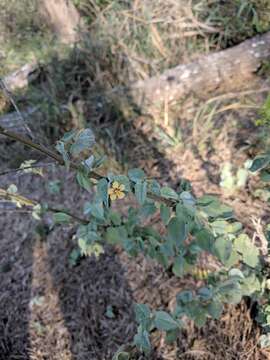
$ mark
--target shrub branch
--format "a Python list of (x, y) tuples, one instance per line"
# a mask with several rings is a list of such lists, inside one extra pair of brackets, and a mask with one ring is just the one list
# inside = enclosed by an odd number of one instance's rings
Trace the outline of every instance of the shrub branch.
[[(34, 149), (50, 158), (54, 160), (59, 164), (63, 166), (65, 164), (61, 156), (49, 149), (41, 145), (36, 143), (31, 140), (4, 128), (0, 126), (0, 134), (1, 134), (9, 138), (19, 142), (30, 148)], [(154, 201), (161, 202), (167, 205), (167, 206), (174, 207), (176, 203), (175, 201), (152, 193), (148, 193), (147, 196)], [(89, 177), (96, 180), (100, 180), (107, 177), (103, 176), (94, 171), (90, 171)], [(71, 161), (70, 166), (73, 170), (79, 170), (80, 168), (79, 164), (72, 162)]]

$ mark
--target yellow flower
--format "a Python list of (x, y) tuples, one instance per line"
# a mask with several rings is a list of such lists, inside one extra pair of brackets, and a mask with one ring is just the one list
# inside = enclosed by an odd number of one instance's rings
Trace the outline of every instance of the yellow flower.
[(111, 200), (113, 201), (117, 199), (123, 199), (125, 195), (124, 191), (125, 189), (125, 185), (120, 183), (116, 181), (114, 181), (111, 188), (109, 188), (108, 193), (110, 197)]

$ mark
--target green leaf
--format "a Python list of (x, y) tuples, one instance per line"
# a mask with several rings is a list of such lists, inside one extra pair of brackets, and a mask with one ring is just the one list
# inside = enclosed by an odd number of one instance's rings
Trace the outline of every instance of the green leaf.
[(160, 215), (162, 220), (165, 225), (167, 225), (170, 219), (170, 208), (165, 205), (166, 204), (161, 204), (160, 211)]
[(112, 359), (113, 360), (130, 360), (130, 356), (128, 352), (123, 351), (119, 349), (116, 354), (115, 353)]
[(235, 239), (234, 244), (234, 249), (238, 252), (242, 254), (244, 263), (248, 265), (248, 266), (255, 267), (258, 265), (259, 261), (259, 249), (254, 245), (249, 237), (245, 234), (241, 234)]
[(270, 172), (266, 170), (262, 170), (264, 171), (261, 171), (260, 175), (260, 179), (264, 182), (270, 182)]
[(62, 142), (67, 143), (71, 141), (76, 135), (77, 134), (77, 130), (74, 130), (74, 129), (70, 131), (65, 133), (63, 137), (61, 139)]
[(228, 234), (234, 234), (238, 232), (242, 229), (242, 224), (238, 222), (230, 222), (223, 220), (216, 220), (210, 224), (215, 234), (219, 235)]
[(249, 167), (249, 171), (254, 172), (265, 168), (269, 165), (270, 161), (270, 155), (268, 154), (264, 154), (256, 156), (252, 162), (251, 166)]
[(234, 244), (234, 249), (242, 254), (247, 250), (245, 249), (253, 244), (247, 234), (241, 234), (235, 239)]
[(124, 241), (128, 238), (127, 233), (127, 232), (124, 226), (121, 226), (117, 227), (109, 227), (106, 232), (105, 237), (106, 241), (110, 244), (114, 245), (117, 244), (123, 244)]
[(194, 206), (196, 202), (195, 198), (193, 196), (190, 192), (186, 191), (183, 191), (179, 196), (179, 197), (183, 202), (184, 205), (189, 206)]
[(138, 168), (135, 168), (128, 171), (128, 175), (130, 179), (130, 180), (136, 183), (139, 181), (140, 181), (144, 180), (146, 176), (143, 170), (142, 170)]
[(108, 217), (110, 221), (111, 221), (113, 225), (118, 226), (122, 225), (121, 224), (122, 219), (120, 214), (119, 213), (114, 211), (110, 209), (108, 212)]
[(86, 256), (90, 256), (93, 255), (98, 258), (103, 252), (104, 254), (104, 250), (102, 246), (103, 245), (101, 245), (97, 243), (90, 243), (87, 239), (83, 239), (81, 237), (78, 241), (78, 244), (80, 248), (82, 254)]
[(250, 247), (252, 248), (247, 248), (243, 254), (243, 262), (249, 266), (255, 268), (259, 263), (259, 251), (257, 247), (255, 246)]
[(146, 200), (147, 194), (147, 183), (144, 181), (139, 180), (135, 185), (135, 194), (136, 198), (140, 205), (143, 205)]
[(76, 179), (79, 185), (79, 186), (83, 188), (89, 192), (92, 190), (93, 183), (92, 183), (90, 179), (87, 175), (80, 171), (78, 171), (76, 175)]
[(179, 335), (179, 329), (173, 329), (175, 330), (170, 330), (166, 332), (166, 336), (165, 340), (166, 344), (170, 344), (174, 343), (177, 339)]
[[(77, 232), (77, 237), (80, 238), (88, 238), (92, 240), (94, 236), (94, 241), (100, 240), (100, 238), (98, 234), (96, 232), (96, 227), (94, 223), (90, 223), (86, 225), (80, 225)], [(93, 235), (94, 234), (96, 235)]]
[(75, 139), (73, 139), (74, 141), (70, 148), (70, 153), (71, 151), (72, 155), (77, 155), (81, 153), (82, 151), (91, 149), (91, 148), (95, 143), (95, 138), (94, 134), (92, 130), (88, 128), (78, 132), (76, 135)]
[(103, 205), (101, 201), (100, 202), (96, 201), (98, 202), (86, 202), (84, 206), (84, 214), (87, 215), (91, 215), (97, 219), (100, 220), (104, 220), (104, 210)]
[(138, 347), (140, 351), (145, 352), (147, 355), (151, 350), (151, 345), (149, 337), (149, 333), (145, 330), (139, 328), (139, 330), (137, 334), (135, 335), (134, 340), (134, 344)]
[(105, 316), (111, 319), (114, 318), (115, 318), (115, 313), (114, 315), (113, 309), (111, 305), (108, 305), (106, 309), (106, 311)]
[(89, 226), (83, 226), (79, 228), (78, 240), (78, 244), (82, 254), (88, 256), (92, 255), (93, 254), (98, 257), (100, 254), (104, 252), (102, 246), (96, 242), (100, 240), (100, 236), (94, 231), (89, 229)]
[(102, 199), (103, 202), (106, 207), (108, 207), (109, 206), (108, 201), (108, 181), (104, 178), (100, 180), (99, 180), (97, 184), (97, 192), (100, 199)]
[(115, 353), (112, 359), (113, 360), (130, 360), (130, 356), (129, 353), (126, 352), (121, 350), (118, 350), (116, 354)]
[(168, 225), (168, 240), (175, 244), (177, 248), (181, 247), (187, 236), (188, 235), (187, 231), (187, 227), (184, 221), (176, 217), (173, 217), (170, 221)]
[(155, 257), (158, 262), (166, 269), (168, 268), (169, 264), (169, 259), (167, 255), (160, 251), (156, 251), (156, 253)]
[(48, 187), (49, 192), (52, 194), (59, 194), (60, 192), (61, 186), (61, 182), (60, 180), (56, 180), (54, 181), (49, 181), (47, 185)]
[(58, 152), (62, 155), (66, 168), (69, 169), (70, 163), (70, 159), (68, 153), (65, 148), (65, 144), (61, 141), (58, 141), (55, 147)]
[(82, 254), (81, 253), (80, 249), (78, 248), (76, 248), (72, 250), (69, 256), (69, 264), (73, 267), (77, 265), (78, 264)]
[(140, 208), (138, 215), (142, 218), (144, 219), (150, 216), (154, 215), (157, 210), (157, 209), (154, 203), (150, 202), (146, 203)]
[(214, 245), (214, 248), (216, 255), (220, 261), (224, 264), (229, 259), (232, 252), (232, 242), (227, 237), (221, 236), (217, 238)]
[(194, 323), (195, 321), (196, 326), (201, 327), (205, 325), (207, 318), (207, 312), (202, 308), (198, 309), (198, 312), (195, 313), (197, 314), (193, 317)]
[(242, 295), (245, 296), (250, 296), (256, 292), (260, 292), (261, 290), (261, 285), (259, 280), (256, 276), (255, 274), (251, 274), (251, 275), (242, 279), (241, 284)]
[(160, 330), (165, 331), (174, 330), (178, 328), (179, 328), (179, 326), (178, 322), (174, 319), (173, 319), (171, 315), (164, 311), (156, 311), (155, 314), (154, 323), (157, 329)]
[(176, 299), (178, 304), (180, 303), (181, 305), (181, 303), (185, 304), (189, 303), (193, 300), (193, 296), (192, 291), (186, 290), (184, 290), (177, 294)]
[(216, 196), (210, 195), (203, 195), (203, 196), (197, 199), (197, 205), (200, 206), (207, 206), (214, 202), (218, 202), (219, 200)]
[(175, 252), (173, 247), (171, 243), (167, 241), (166, 242), (161, 245), (160, 244), (160, 249), (161, 253), (165, 255), (167, 257), (173, 257), (175, 254)]
[(175, 260), (173, 265), (173, 269), (172, 270), (175, 275), (179, 277), (182, 277), (184, 274), (184, 260), (183, 256), (178, 256)]
[(217, 220), (213, 222), (212, 221), (211, 226), (216, 236), (217, 235), (221, 235), (226, 233), (227, 232), (226, 230), (227, 222), (224, 220)]
[(161, 195), (166, 198), (175, 199), (173, 200), (178, 200), (179, 196), (178, 195), (174, 190), (169, 187), (162, 187), (161, 190)]
[(199, 288), (197, 293), (200, 300), (203, 301), (207, 301), (211, 299), (212, 299), (213, 295), (213, 293), (212, 289), (211, 289), (207, 287), (201, 287), (203, 288)]
[(108, 156), (104, 155), (102, 156), (101, 156), (97, 158), (95, 158), (93, 164), (92, 163), (92, 168), (97, 168), (104, 164), (104, 163), (107, 159), (107, 157)]
[(239, 231), (241, 231), (243, 226), (242, 225), (240, 222), (230, 222), (232, 223), (227, 223), (226, 229), (227, 233), (234, 234), (239, 233)]
[(141, 325), (142, 329), (147, 330), (149, 330), (149, 328), (151, 324), (151, 312), (149, 306), (145, 304), (136, 304), (134, 305), (135, 315), (136, 321)]
[(92, 244), (100, 240), (100, 235), (96, 232), (88, 228), (90, 227), (87, 226), (83, 226), (79, 228), (79, 232), (78, 235), (79, 239), (84, 239), (88, 244)]
[(244, 275), (240, 269), (236, 268), (232, 268), (228, 273), (229, 277), (232, 277), (237, 279), (240, 280), (245, 278)]
[(66, 214), (67, 213), (58, 212), (53, 215), (53, 219), (55, 224), (60, 223), (69, 223), (71, 220), (72, 219), (70, 215)]
[(205, 229), (203, 229), (201, 230), (195, 234), (197, 245), (203, 250), (211, 253), (213, 251), (214, 237), (211, 232)]
[(88, 174), (93, 167), (95, 160), (95, 159), (94, 155), (89, 156), (86, 160), (85, 160), (82, 162), (84, 166), (84, 168), (87, 172)]
[(223, 310), (223, 304), (221, 302), (214, 300), (216, 301), (213, 301), (209, 304), (207, 305), (207, 309), (210, 316), (214, 319), (219, 319), (221, 317)]
[(201, 211), (205, 213), (207, 216), (215, 219), (220, 218), (228, 219), (233, 217), (233, 213), (232, 209), (228, 206), (221, 203), (216, 197), (207, 195), (198, 199), (197, 204)]
[(230, 304), (237, 304), (241, 301), (242, 297), (241, 285), (234, 279), (232, 278), (230, 279), (225, 281), (221, 284), (219, 285), (218, 290), (220, 297), (221, 295), (221, 300)]
[(149, 180), (148, 183), (149, 191), (159, 196), (160, 194), (160, 190), (161, 188), (159, 184), (156, 180)]
[(233, 247), (230, 257), (225, 261), (224, 265), (228, 268), (229, 268), (237, 264), (240, 260), (240, 254), (239, 256), (237, 252)]

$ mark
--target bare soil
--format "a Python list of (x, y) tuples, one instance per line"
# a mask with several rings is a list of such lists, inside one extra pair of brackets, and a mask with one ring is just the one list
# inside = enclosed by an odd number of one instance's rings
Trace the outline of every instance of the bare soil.
[[(173, 308), (175, 294), (193, 282), (190, 278), (178, 279), (163, 271), (157, 264), (141, 257), (132, 260), (119, 249), (106, 248), (105, 254), (98, 259), (90, 258), (83, 259), (75, 268), (70, 265), (69, 255), (75, 244), (72, 238), (75, 232), (74, 227), (58, 227), (45, 236), (40, 236), (36, 230), (37, 222), (27, 213), (2, 203), (0, 222), (1, 233), (0, 276), (1, 280), (0, 297), (1, 301), (0, 316), (0, 359), (65, 360), (112, 359), (113, 354), (118, 347), (131, 341), (136, 329), (132, 303), (137, 302), (147, 303), (153, 308)], [(198, 329), (189, 321), (175, 345), (166, 345), (162, 335), (153, 333), (154, 349), (150, 359), (243, 359), (257, 360), (270, 359), (270, 354), (258, 346), (260, 330), (253, 320), (254, 315), (246, 303), (236, 307), (229, 307), (219, 321), (209, 321), (202, 329)], [(167, 151), (163, 157), (152, 149), (151, 156), (160, 156), (154, 159), (146, 157), (145, 147), (135, 162), (145, 168), (150, 175), (164, 177), (165, 182), (176, 184), (180, 177), (184, 177), (193, 182), (195, 194), (199, 195), (206, 191), (224, 196), (218, 185), (220, 163), (230, 160), (237, 164), (242, 164), (247, 155), (239, 150), (239, 156), (235, 156), (235, 150), (240, 138), (246, 138), (251, 129), (235, 132), (228, 121), (220, 129), (218, 137), (212, 143), (211, 151), (205, 159), (189, 147)], [(72, 175), (64, 170), (47, 167), (43, 178), (30, 174), (11, 174), (0, 177), (0, 187), (6, 187), (11, 183), (15, 183), (21, 193), (35, 199), (66, 206), (79, 214), (84, 202), (90, 195), (86, 192), (80, 192)], [(254, 233), (250, 220), (251, 215), (264, 219), (269, 217), (269, 210), (262, 201), (252, 198), (249, 191), (255, 180), (251, 179), (243, 193), (224, 199), (233, 205), (240, 220), (247, 224), (247, 232)], [(50, 195), (48, 189), (48, 180), (61, 179), (61, 190), (59, 195)], [(108, 306), (112, 306), (113, 318), (108, 315)], [(2, 163), (1, 170), (6, 169), (8, 164)], [(138, 154), (140, 149), (134, 149), (134, 154)]]

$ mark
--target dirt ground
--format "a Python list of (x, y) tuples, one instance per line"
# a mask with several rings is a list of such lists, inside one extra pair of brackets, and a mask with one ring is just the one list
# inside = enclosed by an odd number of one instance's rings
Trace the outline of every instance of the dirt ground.
[[(113, 354), (118, 347), (131, 341), (136, 328), (132, 304), (136, 302), (145, 302), (153, 308), (171, 308), (177, 292), (187, 286), (191, 280), (187, 278), (182, 280), (172, 277), (153, 262), (142, 258), (131, 259), (119, 249), (106, 248), (105, 254), (98, 259), (92, 258), (83, 259), (79, 265), (72, 267), (69, 261), (69, 255), (74, 246), (73, 236), (75, 231), (72, 227), (56, 228), (45, 237), (41, 237), (36, 230), (37, 222), (29, 214), (1, 203), (0, 227), (1, 231), (0, 276), (1, 280), (0, 297), (1, 301), (0, 316), (0, 360), (26, 359), (37, 360), (65, 360), (112, 359)], [(221, 320), (208, 322), (202, 329), (197, 329), (189, 322), (175, 345), (166, 345), (163, 336), (153, 334), (154, 349), (150, 359), (196, 359), (257, 360), (270, 359), (269, 353), (258, 346), (259, 329), (254, 322), (248, 306), (242, 302), (241, 306), (228, 308)], [(176, 184), (180, 177), (184, 177), (192, 181), (195, 193), (199, 194), (205, 191), (222, 195), (218, 182), (220, 163), (229, 160), (240, 164), (246, 159), (246, 155), (235, 156), (235, 148), (239, 142), (240, 133), (228, 129), (230, 122), (225, 123), (214, 143), (206, 161), (189, 148), (180, 151), (170, 150), (162, 157), (147, 161), (147, 157), (142, 153), (137, 162), (145, 168), (149, 174), (159, 175), (166, 174), (165, 181)], [(88, 192), (81, 193), (71, 174), (58, 168), (46, 167), (44, 178), (31, 174), (11, 174), (0, 177), (0, 187), (5, 187), (14, 182), (22, 194), (51, 203), (58, 203), (79, 213), (83, 203), (89, 196)], [(263, 219), (269, 217), (269, 210), (262, 202), (251, 197), (249, 190), (255, 180), (251, 178), (241, 196), (225, 197), (225, 200), (233, 205), (240, 220), (247, 224), (248, 231), (255, 232), (250, 223), (250, 215)], [(61, 179), (60, 195), (50, 195), (48, 189), (48, 180)], [(246, 138), (246, 130), (242, 129), (242, 136)], [(7, 169), (6, 164), (2, 163), (1, 170)], [(108, 309), (112, 310), (113, 316), (108, 315)]]

